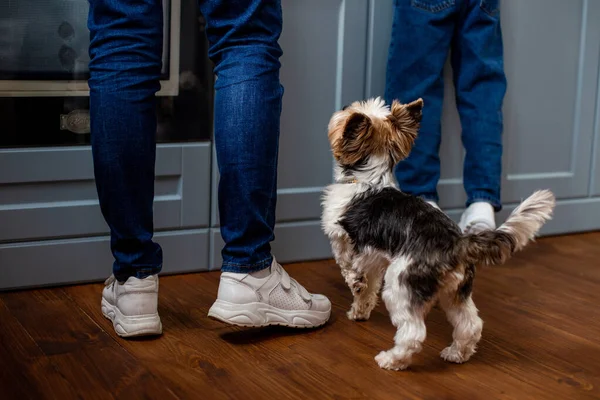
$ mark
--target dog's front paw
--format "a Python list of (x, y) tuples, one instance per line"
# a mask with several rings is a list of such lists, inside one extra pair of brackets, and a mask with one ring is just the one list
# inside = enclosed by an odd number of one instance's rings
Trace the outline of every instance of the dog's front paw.
[(392, 350), (383, 351), (378, 354), (375, 359), (381, 369), (393, 370), (397, 371), (404, 370), (410, 365), (410, 360), (406, 360), (395, 355)]
[(356, 296), (363, 292), (367, 287), (367, 282), (366, 278), (362, 275), (353, 278), (350, 285), (350, 288), (353, 295)]
[(470, 358), (474, 351), (461, 351), (455, 346), (452, 345), (445, 348), (440, 354), (441, 358), (448, 362), (460, 364), (466, 362)]
[(355, 299), (350, 309), (347, 313), (347, 317), (351, 320), (358, 321), (364, 321), (368, 320), (373, 309), (375, 305), (375, 303), (368, 301), (363, 300), (365, 299)]
[(369, 319), (370, 317), (370, 311), (361, 311), (357, 310), (353, 307), (347, 312), (347, 316), (349, 320), (358, 321), (365, 321)]

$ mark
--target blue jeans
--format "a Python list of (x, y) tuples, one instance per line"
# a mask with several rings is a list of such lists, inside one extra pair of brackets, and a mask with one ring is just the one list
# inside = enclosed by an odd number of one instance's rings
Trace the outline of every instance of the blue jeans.
[(438, 202), (437, 186), (440, 175), (441, 118), (443, 98), (443, 68), (450, 49), (454, 83), (456, 90), (456, 102), (462, 127), (462, 142), (466, 152), (464, 162), (463, 180), (467, 198), (467, 206), (476, 201), (490, 202), (498, 212), (501, 208), (500, 194), (502, 161), (502, 105), (506, 89), (506, 80), (503, 67), (503, 47), (500, 21), (499, 0), (395, 0), (391, 43), (388, 57), (385, 98), (390, 103), (394, 98), (406, 103), (422, 96), (424, 103), (423, 117), (420, 131), (410, 156), (398, 164), (395, 172), (400, 188), (405, 192)]
[[(160, 272), (163, 260), (161, 247), (153, 240), (153, 208), (157, 122), (155, 93), (159, 90), (163, 29), (161, 0), (89, 0), (90, 6), (88, 25), (90, 32), (90, 94), (91, 136), (96, 184), (102, 212), (111, 232), (111, 248), (114, 258), (113, 272), (121, 282), (131, 276), (141, 278)], [(282, 13), (280, 0), (199, 0), (200, 9), (207, 22), (210, 57), (215, 67), (215, 127), (214, 134), (218, 165), (221, 177), (218, 194), (222, 237), (225, 241), (222, 270), (230, 272), (249, 272), (269, 267), (272, 261), (270, 243), (274, 237), (279, 129), (283, 89), (279, 79), (281, 50), (278, 41), (282, 28)]]

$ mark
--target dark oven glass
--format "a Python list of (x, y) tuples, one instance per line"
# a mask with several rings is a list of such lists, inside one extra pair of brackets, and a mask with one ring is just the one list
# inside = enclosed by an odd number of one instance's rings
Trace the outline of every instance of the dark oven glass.
[[(0, 0), (0, 124), (0, 147), (89, 145), (89, 99), (87, 86), (89, 33), (87, 26), (88, 0)], [(158, 121), (157, 142), (171, 142), (209, 141), (212, 136), (213, 71), (208, 56), (204, 19), (198, 10), (196, 0), (163, 0), (164, 18), (164, 40), (163, 65), (157, 112)]]

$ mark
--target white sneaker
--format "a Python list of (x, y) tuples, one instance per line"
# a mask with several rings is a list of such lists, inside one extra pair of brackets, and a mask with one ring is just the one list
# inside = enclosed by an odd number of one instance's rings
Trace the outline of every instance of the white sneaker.
[(463, 213), (460, 220), (459, 226), (463, 233), (470, 234), (475, 234), (483, 231), (496, 229), (495, 216), (493, 206), (486, 202), (475, 202), (470, 205)]
[(159, 280), (157, 275), (152, 275), (142, 280), (131, 276), (125, 283), (118, 282), (112, 274), (105, 282), (105, 288), (103, 289), (101, 306), (103, 315), (112, 322), (116, 333), (122, 337), (127, 337), (151, 335), (157, 335), (162, 333), (162, 326), (158, 311), (158, 298)]
[(217, 299), (209, 311), (208, 316), (233, 325), (249, 327), (259, 327), (271, 325), (279, 325), (296, 328), (314, 328), (325, 324), (329, 319), (331, 312), (331, 304), (328, 298), (322, 295), (308, 293), (306, 289), (292, 278), (288, 274), (274, 259), (271, 268), (271, 274), (264, 278), (256, 278), (249, 274), (233, 273), (222, 273), (220, 282)]

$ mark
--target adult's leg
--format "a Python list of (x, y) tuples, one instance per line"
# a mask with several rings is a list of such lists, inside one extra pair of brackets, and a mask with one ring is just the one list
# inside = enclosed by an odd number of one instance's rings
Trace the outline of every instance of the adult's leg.
[(220, 174), (219, 193), (220, 230), (225, 243), (222, 253), (223, 262), (222, 270), (226, 272), (249, 272), (268, 268), (272, 262), (270, 242), (274, 239), (275, 212), (277, 193), (277, 166), (283, 89), (279, 78), (281, 49), (278, 43), (282, 28), (282, 13), (280, 1), (239, 0), (235, 1), (211, 0), (201, 1), (200, 8), (207, 21), (207, 33), (210, 44), (209, 55), (215, 64), (216, 84), (215, 109), (215, 143)]
[(162, 252), (160, 246), (152, 241), (156, 119), (155, 94), (159, 87), (162, 47), (162, 8), (160, 0), (90, 0), (88, 25), (91, 33), (90, 54), (90, 80), (91, 136), (96, 183), (102, 212), (111, 232), (111, 249), (114, 256), (113, 275), (106, 282), (102, 297), (102, 313), (112, 321), (117, 334), (127, 337), (162, 333), (162, 325), (157, 311), (158, 297), (158, 274), (162, 265)]
[(115, 259), (113, 271), (118, 281), (124, 281), (131, 276), (143, 278), (159, 272), (162, 264), (162, 252), (160, 246), (152, 241), (153, 233), (153, 209), (155, 158), (156, 110), (155, 95), (159, 88), (162, 47), (162, 6), (159, 0), (112, 1), (106, 0), (90, 0), (88, 25), (90, 30), (90, 92), (91, 136), (96, 184), (102, 212), (111, 232), (111, 249)]
[(398, 164), (395, 174), (401, 190), (414, 195), (421, 196), (428, 200), (437, 201), (438, 197), (436, 189), (440, 174), (439, 150), (441, 141), (441, 117), (443, 98), (443, 70), (454, 31), (456, 7), (454, 0), (395, 0), (392, 33), (387, 65), (385, 99), (390, 104), (395, 99), (405, 103), (420, 98), (424, 99), (423, 117), (419, 134), (408, 158)]
[(282, 28), (282, 11), (280, 0), (200, 0), (201, 11), (207, 20), (207, 33), (210, 44), (209, 54), (215, 65), (216, 80), (215, 121), (215, 140), (220, 177), (219, 190), (219, 202), (221, 233), (224, 241), (222, 273), (217, 300), (209, 311), (209, 316), (228, 323), (247, 326), (284, 325), (294, 327), (313, 327), (325, 324), (330, 316), (331, 304), (326, 297), (309, 293), (276, 262), (271, 254), (270, 243), (274, 237), (279, 129), (283, 90), (279, 77), (281, 49), (278, 43)]
[(464, 163), (464, 186), (468, 197), (466, 207), (476, 202), (488, 202), (495, 211), (500, 211), (501, 207), (502, 133), (503, 127), (502, 106), (506, 88), (506, 81), (503, 64), (503, 45), (500, 21), (499, 0), (467, 0), (460, 12), (457, 24), (457, 33), (453, 42), (452, 61), (456, 91), (456, 100), (462, 126), (462, 139), (466, 152)]

